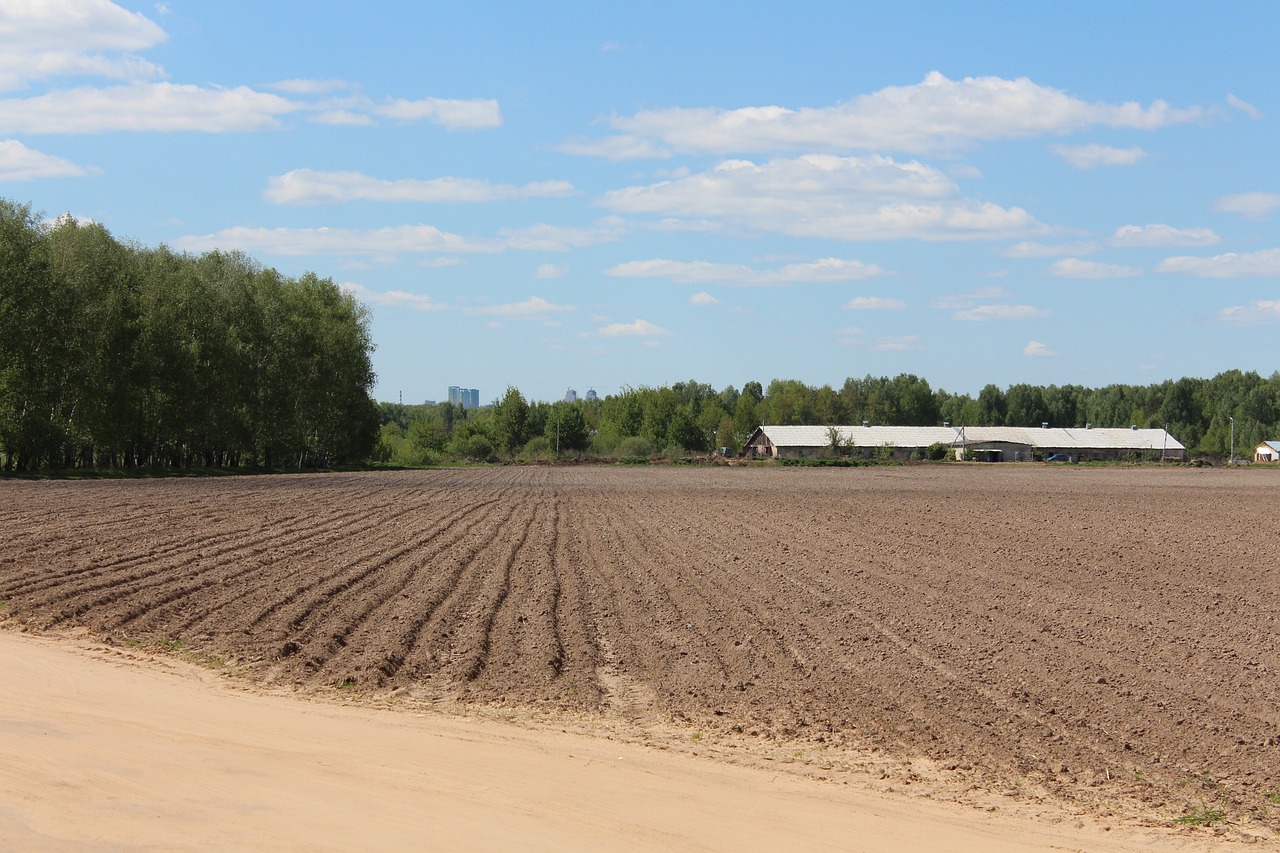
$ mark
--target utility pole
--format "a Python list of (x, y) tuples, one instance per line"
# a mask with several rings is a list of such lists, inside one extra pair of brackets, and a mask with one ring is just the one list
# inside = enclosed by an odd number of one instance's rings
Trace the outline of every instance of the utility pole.
[(1230, 426), (1230, 450), (1229, 465), (1235, 465), (1234, 448), (1234, 417), (1229, 416)]

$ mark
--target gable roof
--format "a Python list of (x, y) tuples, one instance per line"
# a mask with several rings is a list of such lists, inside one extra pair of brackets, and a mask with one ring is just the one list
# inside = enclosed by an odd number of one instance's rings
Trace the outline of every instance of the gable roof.
[(1268, 440), (1261, 443), (1271, 448), (1274, 452), (1280, 453), (1280, 441), (1272, 441)]
[[(1017, 444), (1038, 448), (1068, 449), (1151, 450), (1185, 450), (1184, 446), (1163, 429), (1099, 428), (973, 427), (885, 426), (836, 426), (842, 442), (851, 447), (872, 448), (888, 445), (899, 447), (925, 447), (935, 444), (954, 446), (995, 443)], [(830, 426), (763, 425), (757, 429), (776, 447), (829, 447), (831, 443)]]

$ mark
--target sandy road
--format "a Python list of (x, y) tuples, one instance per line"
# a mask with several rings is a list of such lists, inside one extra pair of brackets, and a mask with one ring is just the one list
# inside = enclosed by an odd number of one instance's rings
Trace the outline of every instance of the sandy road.
[(1065, 823), (1055, 826), (918, 799), (899, 797), (578, 735), (516, 727), (490, 720), (382, 711), (234, 690), (215, 674), (178, 661), (64, 638), (59, 641), (0, 631), (0, 670), (6, 675), (0, 706), (0, 847), (11, 850), (406, 849), (473, 850), (936, 850), (973, 851), (1213, 849), (1212, 838)]

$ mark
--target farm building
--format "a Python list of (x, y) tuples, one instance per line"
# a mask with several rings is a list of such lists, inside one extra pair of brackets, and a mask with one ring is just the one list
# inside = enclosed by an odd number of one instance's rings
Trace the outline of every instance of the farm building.
[(1254, 455), (1254, 462), (1280, 462), (1280, 441), (1264, 441), (1255, 448)]
[(744, 446), (743, 455), (750, 457), (785, 458), (819, 457), (833, 453), (833, 440), (853, 454), (868, 457), (878, 452), (888, 452), (898, 458), (917, 456), (938, 445), (946, 446), (948, 455), (957, 459), (983, 461), (1029, 461), (1053, 457), (1072, 462), (1119, 459), (1132, 454), (1178, 459), (1184, 458), (1186, 448), (1163, 429), (1111, 428), (1086, 428), (954, 427), (864, 426), (759, 426)]

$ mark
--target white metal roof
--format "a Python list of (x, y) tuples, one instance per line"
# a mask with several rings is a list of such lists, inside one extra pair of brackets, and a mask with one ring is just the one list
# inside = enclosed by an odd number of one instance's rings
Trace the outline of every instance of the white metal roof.
[[(870, 426), (837, 426), (843, 443), (862, 448), (889, 445), (897, 447), (926, 447), (936, 443), (959, 446), (992, 443), (1006, 443), (1053, 449), (1185, 450), (1184, 446), (1163, 429), (1094, 428), (973, 427)], [(829, 426), (800, 426), (764, 425), (759, 428), (773, 445), (787, 447), (828, 447), (831, 443)]]

